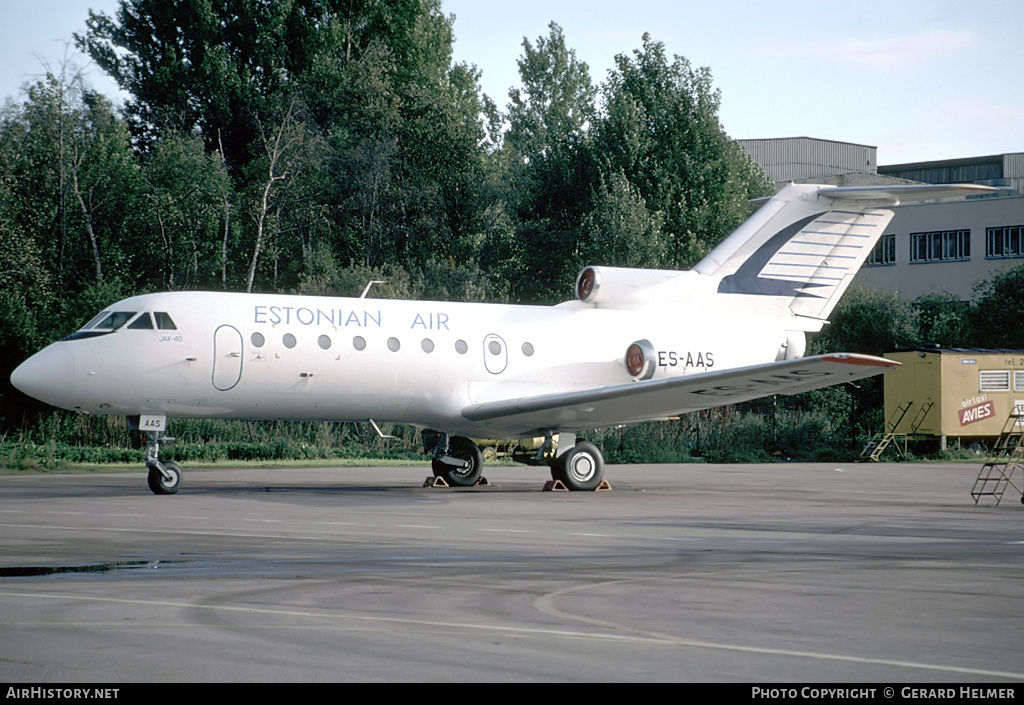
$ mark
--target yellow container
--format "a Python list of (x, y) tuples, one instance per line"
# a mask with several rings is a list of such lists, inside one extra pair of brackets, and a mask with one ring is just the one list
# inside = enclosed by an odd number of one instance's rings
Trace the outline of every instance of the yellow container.
[(915, 350), (885, 353), (884, 357), (899, 362), (903, 365), (884, 376), (884, 400), (887, 423), (900, 422), (893, 431), (897, 433), (941, 437), (994, 437), (1000, 434), (1010, 414), (1017, 408), (1024, 414), (1024, 350), (951, 349), (924, 348)]

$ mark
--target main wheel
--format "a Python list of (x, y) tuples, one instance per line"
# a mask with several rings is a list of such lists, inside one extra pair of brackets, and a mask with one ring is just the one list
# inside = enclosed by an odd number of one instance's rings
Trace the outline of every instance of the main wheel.
[(432, 463), (432, 469), (435, 477), (441, 477), (451, 486), (472, 486), (478, 481), (482, 473), (483, 461), (481, 452), (477, 445), (468, 439), (461, 437), (452, 437), (449, 444), (448, 457), (466, 462), (466, 467), (460, 467), (449, 465), (439, 458), (433, 458)]
[(580, 442), (556, 458), (552, 465), (552, 479), (560, 480), (569, 490), (593, 491), (597, 488), (603, 477), (603, 458), (601, 452), (594, 444), (587, 442)]
[(148, 483), (151, 490), (154, 494), (163, 495), (167, 495), (176, 493), (180, 487), (182, 475), (182, 471), (178, 465), (172, 461), (168, 461), (163, 463), (164, 468), (171, 477), (167, 477), (155, 466), (150, 464), (148, 475)]

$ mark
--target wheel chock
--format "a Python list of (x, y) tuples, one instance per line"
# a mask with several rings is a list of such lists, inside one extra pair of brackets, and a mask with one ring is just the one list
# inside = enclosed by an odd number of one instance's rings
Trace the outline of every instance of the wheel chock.
[[(570, 491), (561, 480), (550, 480), (545, 483), (543, 491)], [(593, 491), (610, 491), (612, 488), (608, 481), (602, 480), (597, 487), (595, 487)]]
[[(450, 486), (444, 479), (443, 477), (437, 476), (428, 476), (423, 483), (423, 487), (445, 488), (449, 488)], [(475, 482), (473, 486), (490, 486), (489, 480), (482, 476)]]

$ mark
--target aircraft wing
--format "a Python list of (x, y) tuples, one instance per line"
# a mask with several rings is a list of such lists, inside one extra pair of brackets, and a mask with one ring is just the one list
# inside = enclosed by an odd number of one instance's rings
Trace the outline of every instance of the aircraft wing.
[(790, 395), (873, 376), (899, 366), (896, 362), (872, 356), (838, 353), (813, 357), (710, 372), (589, 389), (480, 403), (465, 407), (461, 413), (468, 421), (514, 433), (533, 432), (542, 429), (562, 430), (568, 432), (669, 417), (708, 408), (736, 403), (776, 394)]

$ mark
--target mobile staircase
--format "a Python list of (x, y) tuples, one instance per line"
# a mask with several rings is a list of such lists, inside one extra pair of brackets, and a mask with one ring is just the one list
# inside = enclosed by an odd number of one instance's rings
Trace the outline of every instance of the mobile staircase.
[(1013, 478), (1019, 467), (1024, 475), (1024, 444), (1021, 439), (1024, 435), (1024, 413), (1017, 408), (1007, 418), (999, 437), (981, 468), (973, 486), (971, 493), (976, 505), (982, 497), (989, 496), (994, 498), (997, 507), (1007, 488), (1012, 487), (1023, 496), (1020, 501), (1024, 502), (1024, 489)]
[(908, 449), (908, 439), (917, 432), (934, 403), (930, 401), (921, 405), (911, 423), (911, 429), (909, 433), (898, 434), (896, 430), (913, 405), (914, 401), (908, 401), (896, 408), (886, 424), (886, 431), (876, 434), (864, 445), (860, 458), (878, 462), (881, 456), (890, 444), (895, 443), (894, 447), (898, 450), (903, 457), (907, 457)]

